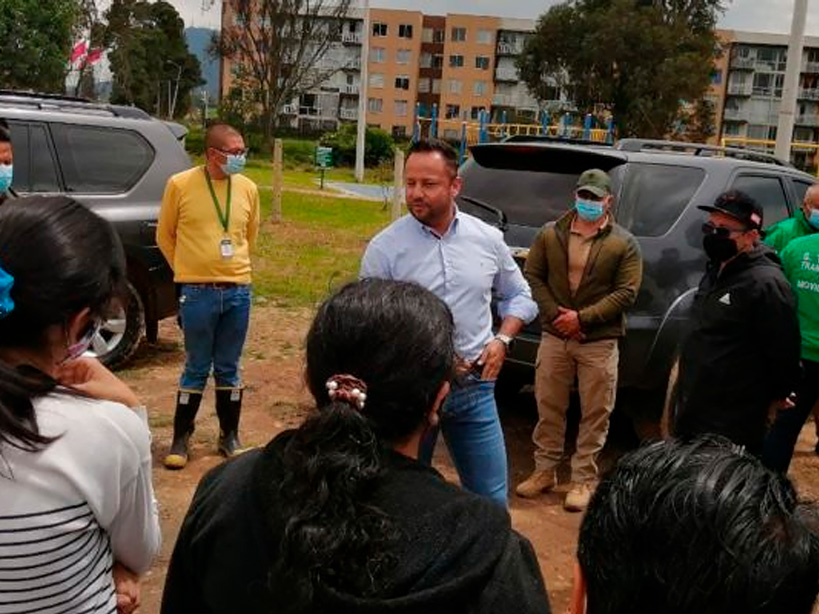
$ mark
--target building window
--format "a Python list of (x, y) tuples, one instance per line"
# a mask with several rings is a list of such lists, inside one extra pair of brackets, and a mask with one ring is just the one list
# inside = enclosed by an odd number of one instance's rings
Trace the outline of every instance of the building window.
[(451, 31), (451, 42), (465, 42), (467, 33), (466, 28), (462, 27), (453, 27)]
[(433, 33), (433, 43), (440, 44), (445, 43), (445, 30), (441, 29), (435, 29)]
[(431, 92), (431, 80), (428, 78), (421, 78), (418, 82), (418, 92), (425, 94)]
[(419, 63), (421, 68), (430, 68), (432, 65), (432, 54), (428, 52), (421, 52)]
[(433, 55), (432, 66), (433, 69), (442, 69), (444, 64), (444, 60), (443, 55), (439, 54)]
[(374, 22), (372, 28), (372, 33), (374, 37), (386, 37), (388, 32), (388, 25), (384, 23)]
[(462, 83), (460, 80), (456, 80), (452, 79), (454, 80), (449, 80), (449, 93), (456, 94), (460, 94), (462, 91)]
[(480, 119), (480, 116), (482, 112), (486, 110), (485, 107), (472, 107), (471, 110), (471, 119), (476, 121)]
[(476, 96), (485, 96), (488, 91), (488, 81), (475, 81), (473, 85), (473, 94)]
[(459, 67), (464, 67), (464, 55), (449, 55), (449, 66), (454, 68)]
[(435, 94), (440, 94), (441, 92), (441, 79), (433, 79), (432, 82), (432, 93)]
[(480, 44), (492, 44), (492, 30), (479, 29), (477, 33), (477, 42)]
[(370, 62), (375, 63), (384, 63), (386, 60), (386, 52), (385, 48), (373, 47), (370, 52)]
[(409, 90), (409, 86), (410, 80), (409, 76), (405, 75), (400, 75), (395, 78), (395, 87), (398, 89)]
[(399, 24), (399, 37), (402, 38), (411, 39), (413, 36), (413, 26), (410, 24)]
[(490, 66), (490, 58), (487, 56), (476, 56), (475, 61), (475, 68), (481, 70), (489, 70)]
[(368, 98), (368, 111), (374, 113), (381, 113), (383, 108), (383, 100), (378, 98)]
[(454, 104), (447, 104), (446, 107), (446, 116), (445, 114), (446, 119), (457, 119), (460, 114), (460, 105)]
[(411, 50), (407, 49), (400, 49), (397, 51), (396, 62), (399, 64), (410, 64)]
[(381, 73), (372, 73), (369, 77), (369, 87), (374, 88), (383, 88), (384, 84), (384, 75)]
[(408, 113), (408, 100), (395, 100), (395, 117), (406, 117)]
[(433, 28), (423, 28), (422, 33), (422, 42), (427, 43), (433, 43)]
[(392, 126), (392, 137), (395, 139), (405, 139), (407, 135), (407, 130), (406, 126)]

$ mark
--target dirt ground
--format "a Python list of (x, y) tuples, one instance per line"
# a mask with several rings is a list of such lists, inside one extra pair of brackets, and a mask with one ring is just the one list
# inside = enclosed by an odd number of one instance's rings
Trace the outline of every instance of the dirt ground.
[[(160, 325), (160, 341), (155, 345), (143, 345), (129, 368), (120, 374), (135, 389), (149, 409), (153, 437), (155, 490), (159, 501), (164, 543), (160, 557), (144, 580), (142, 613), (158, 613), (166, 569), (178, 531), (196, 485), (203, 474), (223, 460), (214, 452), (218, 431), (211, 390), (207, 394), (199, 413), (189, 466), (182, 472), (170, 472), (162, 468), (160, 462), (170, 443), (176, 386), (184, 358), (180, 332), (172, 319)], [(271, 305), (256, 305), (253, 310), (251, 330), (244, 356), (243, 375), (246, 389), (241, 428), (243, 444), (263, 445), (280, 431), (297, 425), (310, 406), (310, 398), (302, 382), (302, 342), (312, 316), (309, 310), (281, 309)], [(510, 497), (513, 525), (533, 542), (548, 587), (553, 611), (559, 613), (565, 611), (570, 593), (575, 546), (581, 515), (564, 512), (561, 501), (567, 486), (532, 502)], [(501, 411), (510, 462), (511, 485), (521, 482), (532, 468), (530, 434), (536, 417), (531, 396), (524, 393), (510, 406), (502, 407)], [(819, 495), (819, 458), (812, 452), (816, 441), (811, 423), (802, 433), (790, 473), (803, 495), (815, 501)], [(448, 479), (457, 479), (442, 444), (438, 447), (435, 464)]]

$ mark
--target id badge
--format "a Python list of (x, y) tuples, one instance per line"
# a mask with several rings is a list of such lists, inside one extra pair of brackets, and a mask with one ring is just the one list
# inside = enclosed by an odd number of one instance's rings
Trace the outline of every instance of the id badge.
[(234, 254), (234, 250), (231, 239), (226, 237), (221, 240), (220, 245), (220, 251), (222, 259), (228, 259), (232, 258)]

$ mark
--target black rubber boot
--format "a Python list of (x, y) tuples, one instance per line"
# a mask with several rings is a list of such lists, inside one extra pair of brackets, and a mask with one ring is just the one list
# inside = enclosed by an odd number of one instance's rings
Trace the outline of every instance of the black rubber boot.
[(228, 458), (234, 456), (241, 446), (238, 435), (238, 428), (241, 410), (242, 397), (243, 389), (216, 389), (216, 410), (220, 426), (220, 433), (218, 447), (219, 453)]
[(177, 395), (177, 404), (174, 419), (174, 430), (173, 441), (168, 454), (163, 461), (166, 468), (171, 469), (181, 469), (186, 466), (188, 459), (188, 442), (194, 430), (195, 418), (202, 400), (202, 393), (196, 393), (179, 391)]

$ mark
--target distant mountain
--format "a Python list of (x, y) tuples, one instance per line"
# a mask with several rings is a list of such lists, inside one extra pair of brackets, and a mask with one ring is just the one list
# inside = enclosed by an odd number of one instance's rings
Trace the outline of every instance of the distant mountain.
[(202, 72), (202, 77), (207, 81), (204, 87), (208, 92), (211, 100), (218, 100), (219, 94), (219, 62), (210, 57), (208, 53), (208, 49), (213, 35), (218, 31), (206, 28), (191, 27), (185, 29), (184, 33), (189, 51), (199, 59)]

